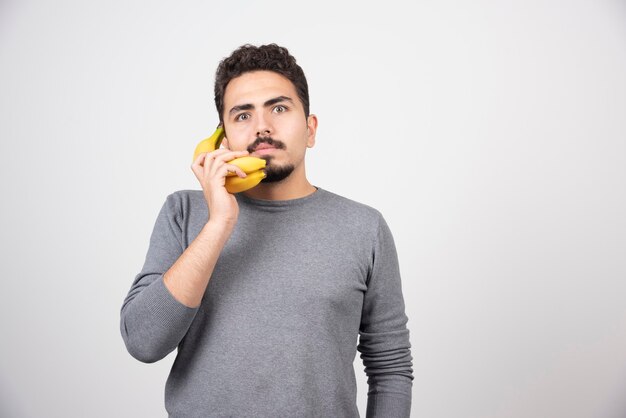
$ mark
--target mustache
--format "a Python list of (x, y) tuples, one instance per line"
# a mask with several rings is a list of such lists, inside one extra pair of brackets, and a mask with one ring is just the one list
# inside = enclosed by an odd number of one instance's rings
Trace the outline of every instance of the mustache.
[(254, 152), (255, 150), (260, 144), (265, 143), (278, 149), (284, 149), (286, 148), (285, 144), (281, 141), (270, 137), (257, 137), (254, 142), (247, 147), (247, 151), (250, 153)]

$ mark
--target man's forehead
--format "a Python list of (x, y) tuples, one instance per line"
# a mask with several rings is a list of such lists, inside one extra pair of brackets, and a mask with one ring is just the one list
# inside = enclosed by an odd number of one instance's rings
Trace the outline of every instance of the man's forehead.
[(277, 73), (269, 71), (256, 71), (245, 73), (231, 80), (227, 85), (224, 96), (225, 103), (235, 105), (243, 103), (262, 103), (269, 99), (280, 96), (293, 97), (296, 95), (295, 87), (291, 81), (285, 77)]

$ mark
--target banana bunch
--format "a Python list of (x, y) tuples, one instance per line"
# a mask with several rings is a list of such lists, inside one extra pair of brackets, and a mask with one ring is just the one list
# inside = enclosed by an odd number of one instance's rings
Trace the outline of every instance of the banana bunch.
[[(225, 187), (229, 193), (238, 193), (252, 188), (259, 184), (266, 175), (263, 170), (266, 165), (266, 161), (260, 158), (248, 156), (244, 156), (230, 161), (227, 163), (235, 165), (244, 171), (248, 175), (244, 178), (240, 178), (236, 173), (229, 172), (225, 180)], [(213, 151), (219, 148), (225, 135), (223, 126), (219, 125), (215, 131), (210, 137), (203, 140), (196, 146), (192, 162), (195, 161), (199, 154)]]
[(228, 162), (242, 169), (247, 175), (245, 178), (241, 178), (235, 173), (229, 172), (225, 180), (225, 187), (229, 193), (238, 193), (250, 189), (260, 183), (266, 176), (264, 169), (266, 165), (266, 160), (260, 158), (249, 156), (244, 156), (232, 160)]

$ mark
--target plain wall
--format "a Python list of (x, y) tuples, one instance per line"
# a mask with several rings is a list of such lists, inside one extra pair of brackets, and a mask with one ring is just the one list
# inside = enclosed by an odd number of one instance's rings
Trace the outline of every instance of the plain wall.
[[(126, 352), (119, 330), (119, 310), (134, 277), (141, 270), (155, 218), (167, 194), (180, 189), (201, 189), (189, 166), (196, 143), (211, 133), (218, 121), (213, 102), (214, 71), (219, 61), (242, 44), (276, 42), (289, 48), (304, 69), (310, 86), (311, 111), (319, 116), (318, 144), (306, 154), (310, 182), (381, 210), (390, 225), (398, 248), (414, 361), (412, 417), (455, 418), (625, 417), (626, 411), (626, 5), (618, 0), (431, 1), (339, 2), (278, 2), (32, 1), (0, 0), (0, 136), (2, 279), (0, 366), (0, 416), (10, 417), (164, 417), (164, 384), (176, 353), (155, 364), (141, 364)], [(364, 417), (367, 385), (357, 352), (358, 405)]]

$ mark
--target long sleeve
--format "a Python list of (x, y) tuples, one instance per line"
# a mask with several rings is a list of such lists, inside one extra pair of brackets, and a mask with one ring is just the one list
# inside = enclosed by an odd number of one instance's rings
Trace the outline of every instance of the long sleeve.
[(175, 349), (187, 332), (199, 308), (190, 308), (177, 301), (163, 283), (163, 275), (183, 253), (180, 203), (173, 192), (167, 197), (157, 217), (153, 230), (143, 268), (136, 276), (121, 308), (120, 329), (126, 347), (131, 355), (142, 362), (151, 363), (163, 358)]
[(384, 218), (380, 216), (377, 236), (363, 304), (358, 351), (365, 367), (369, 387), (366, 418), (406, 418), (410, 416), (413, 374), (410, 348), (409, 331), (406, 326), (408, 319), (405, 312), (397, 254), (392, 234)]

